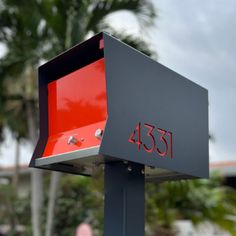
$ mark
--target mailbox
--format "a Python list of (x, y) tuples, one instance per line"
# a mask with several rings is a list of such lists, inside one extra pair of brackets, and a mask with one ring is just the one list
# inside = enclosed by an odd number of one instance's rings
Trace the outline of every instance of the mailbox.
[(41, 66), (38, 71), (39, 83), (40, 136), (30, 163), (31, 167), (41, 168), (83, 175), (91, 175), (97, 166), (109, 162), (123, 161), (126, 163), (135, 162), (145, 165), (144, 173), (147, 181), (160, 181), (172, 179), (178, 179), (200, 177), (208, 177), (208, 94), (207, 90), (146, 56), (115, 38), (105, 33), (101, 33), (63, 53)]

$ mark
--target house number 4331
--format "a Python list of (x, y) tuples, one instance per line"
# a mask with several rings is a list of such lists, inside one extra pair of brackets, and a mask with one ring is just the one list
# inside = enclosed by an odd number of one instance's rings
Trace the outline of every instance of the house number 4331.
[[(155, 126), (151, 124), (145, 123), (142, 125), (140, 121), (136, 126), (135, 130), (133, 132), (130, 136), (128, 140), (131, 144), (136, 144), (139, 151), (142, 147), (146, 152), (151, 153), (156, 153), (160, 156), (173, 158), (173, 137), (172, 132), (156, 127)], [(148, 137), (145, 137), (145, 142), (141, 140), (144, 139), (144, 135)]]

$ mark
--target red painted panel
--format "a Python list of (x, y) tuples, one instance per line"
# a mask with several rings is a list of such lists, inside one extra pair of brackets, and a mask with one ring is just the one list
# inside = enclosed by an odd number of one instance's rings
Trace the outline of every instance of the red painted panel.
[[(107, 112), (106, 87), (105, 82), (105, 71), (104, 58), (99, 60), (84, 67), (48, 84), (48, 107), (49, 125), (49, 138), (43, 156), (47, 156), (54, 155), (86, 148), (99, 145), (101, 141), (95, 137), (94, 134), (97, 128), (104, 129)], [(72, 135), (78, 140), (78, 144), (67, 145), (68, 138)], [(81, 138), (83, 141), (79, 142)]]
[[(95, 123), (88, 126), (83, 127), (76, 129), (71, 130), (73, 131), (68, 131), (55, 135), (50, 136), (47, 143), (43, 156), (44, 157), (61, 154), (74, 151), (92, 147), (100, 145), (101, 140), (95, 137), (95, 133), (97, 129), (102, 128), (100, 129), (104, 129), (106, 121), (102, 121), (102, 122)], [(69, 144), (67, 143), (70, 136), (72, 136), (76, 138), (77, 142), (76, 144)]]

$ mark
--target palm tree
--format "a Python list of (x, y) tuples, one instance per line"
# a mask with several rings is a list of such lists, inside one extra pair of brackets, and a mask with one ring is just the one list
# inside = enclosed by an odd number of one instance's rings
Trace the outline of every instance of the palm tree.
[[(26, 117), (20, 124), (16, 118), (16, 123), (20, 126), (27, 127), (27, 135), (32, 144), (35, 145), (37, 137), (37, 92), (36, 68), (43, 60), (47, 60), (75, 44), (85, 39), (88, 33), (93, 34), (104, 29), (104, 25), (109, 31), (111, 27), (107, 27), (106, 18), (108, 15), (118, 11), (125, 10), (133, 14), (141, 25), (146, 27), (151, 26), (156, 15), (153, 5), (150, 0), (79, 0), (44, 0), (38, 1), (32, 0), (28, 1), (6, 0), (0, 1), (0, 41), (6, 45), (7, 49), (6, 55), (1, 59), (0, 76), (0, 86), (3, 88), (4, 94), (0, 96), (0, 103), (5, 108), (9, 102), (18, 102), (19, 118), (25, 111)], [(42, 171), (36, 169), (32, 171), (32, 210), (33, 236), (41, 236), (41, 225), (40, 210), (42, 207), (43, 196), (42, 192)], [(8, 122), (10, 115), (7, 117), (5, 112), (0, 110), (0, 127), (7, 125), (13, 130), (13, 124)], [(146, 46), (141, 40), (135, 41), (135, 37), (127, 37), (129, 42), (133, 42), (133, 45), (138, 46), (145, 52), (151, 54), (150, 50), (145, 50)], [(48, 224), (47, 236), (51, 234), (51, 224)], [(53, 173), (54, 177), (52, 180), (59, 178), (59, 174)], [(51, 196), (56, 196), (55, 192), (51, 188)], [(49, 203), (53, 204), (54, 200), (52, 197)], [(52, 222), (49, 218), (47, 222)]]

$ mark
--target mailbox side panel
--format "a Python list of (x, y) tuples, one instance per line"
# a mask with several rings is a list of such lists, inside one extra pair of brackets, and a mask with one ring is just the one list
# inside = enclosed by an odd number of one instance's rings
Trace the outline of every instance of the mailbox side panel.
[(170, 170), (197, 177), (208, 177), (209, 173), (208, 136), (208, 94), (207, 90), (140, 53), (134, 49), (109, 36), (104, 33), (104, 49), (108, 106), (108, 118), (105, 131), (100, 150), (101, 154)]

